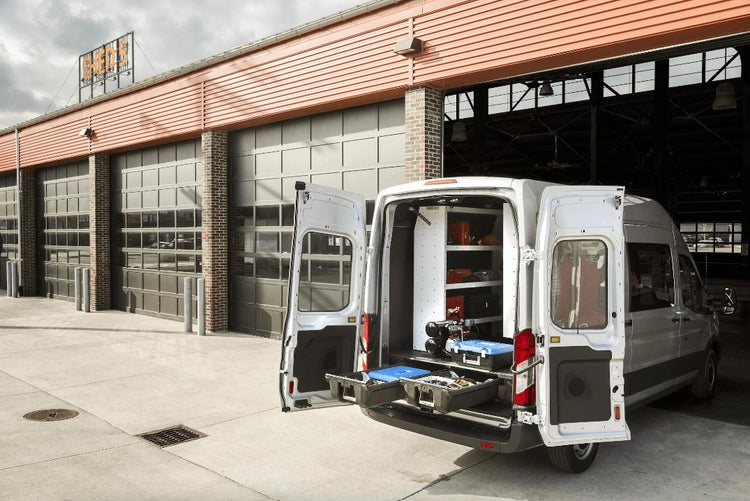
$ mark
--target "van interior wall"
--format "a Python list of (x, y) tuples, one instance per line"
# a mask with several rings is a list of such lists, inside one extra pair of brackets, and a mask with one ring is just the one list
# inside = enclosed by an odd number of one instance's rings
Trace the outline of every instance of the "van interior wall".
[(414, 252), (414, 228), (417, 216), (408, 210), (408, 204), (402, 204), (395, 210), (394, 225), (391, 244), (391, 257), (388, 265), (390, 277), (388, 295), (390, 306), (390, 315), (386, 321), (389, 337), (389, 346), (391, 351), (407, 351), (411, 349), (412, 342), (413, 306), (414, 283), (413, 278)]

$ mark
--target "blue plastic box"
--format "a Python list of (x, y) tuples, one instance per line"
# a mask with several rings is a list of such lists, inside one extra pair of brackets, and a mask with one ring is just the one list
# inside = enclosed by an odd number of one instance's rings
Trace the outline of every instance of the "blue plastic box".
[(369, 371), (367, 374), (369, 378), (384, 382), (389, 382), (405, 378), (414, 378), (429, 373), (429, 371), (421, 369), (404, 366), (395, 366), (387, 368)]
[(483, 340), (470, 340), (455, 343), (451, 349), (451, 356), (453, 361), (463, 365), (487, 368), (493, 370), (510, 367), (513, 359), (513, 345), (502, 343)]

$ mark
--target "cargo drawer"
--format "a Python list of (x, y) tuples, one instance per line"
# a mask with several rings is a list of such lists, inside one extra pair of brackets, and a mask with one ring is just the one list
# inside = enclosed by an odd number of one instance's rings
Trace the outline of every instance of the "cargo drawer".
[(356, 403), (361, 406), (370, 407), (387, 403), (405, 398), (404, 388), (399, 381), (404, 377), (416, 377), (428, 374), (430, 371), (404, 366), (395, 366), (366, 371), (360, 371), (345, 375), (326, 374), (325, 377), (328, 382), (332, 395), (340, 401)]
[(478, 381), (460, 376), (449, 370), (440, 370), (418, 377), (401, 379), (401, 384), (404, 388), (407, 400), (410, 404), (444, 413), (452, 412), (461, 409), (470, 407), (494, 400), (498, 396), (499, 379), (489, 379), (485, 381)]

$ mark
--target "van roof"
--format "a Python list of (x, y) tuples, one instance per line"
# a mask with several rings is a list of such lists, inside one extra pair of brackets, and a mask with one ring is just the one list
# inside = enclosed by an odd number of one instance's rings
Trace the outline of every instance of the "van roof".
[(626, 195), (624, 202), (624, 220), (625, 224), (658, 226), (666, 228), (671, 228), (672, 224), (672, 220), (670, 216), (667, 212), (657, 201), (643, 197), (630, 195)]

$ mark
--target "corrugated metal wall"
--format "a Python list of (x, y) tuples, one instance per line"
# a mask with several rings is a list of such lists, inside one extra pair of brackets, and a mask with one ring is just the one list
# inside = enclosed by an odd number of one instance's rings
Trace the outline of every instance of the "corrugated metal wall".
[[(750, 31), (750, 4), (745, 0), (546, 0), (478, 0), (457, 2), (452, 0), (415, 0), (398, 3), (306, 34), (291, 37), (263, 49), (133, 92), (83, 108), (21, 130), (21, 159), (24, 166), (64, 160), (95, 152), (130, 149), (136, 146), (196, 136), (205, 129), (231, 129), (401, 97), (406, 86), (427, 85), (442, 89), (475, 84), (484, 81), (567, 66)], [(412, 32), (424, 42), (424, 52), (410, 59), (393, 53), (394, 43)], [(16, 167), (12, 131), (0, 138), (0, 171)], [(92, 141), (78, 135), (78, 130), (90, 125), (96, 133)]]
[[(295, 181), (304, 181), (356, 192), (373, 201), (379, 190), (404, 182), (404, 101), (398, 100), (385, 103), (307, 117), (235, 132), (230, 135), (231, 211), (230, 328), (239, 331), (252, 331), (259, 334), (278, 335), (281, 330), (287, 295), (287, 284), (294, 217)], [(341, 302), (346, 272), (346, 246), (337, 241), (329, 245), (313, 241), (311, 259), (319, 258), (319, 266), (329, 266), (324, 271), (308, 265), (302, 295), (308, 299), (315, 296)]]

